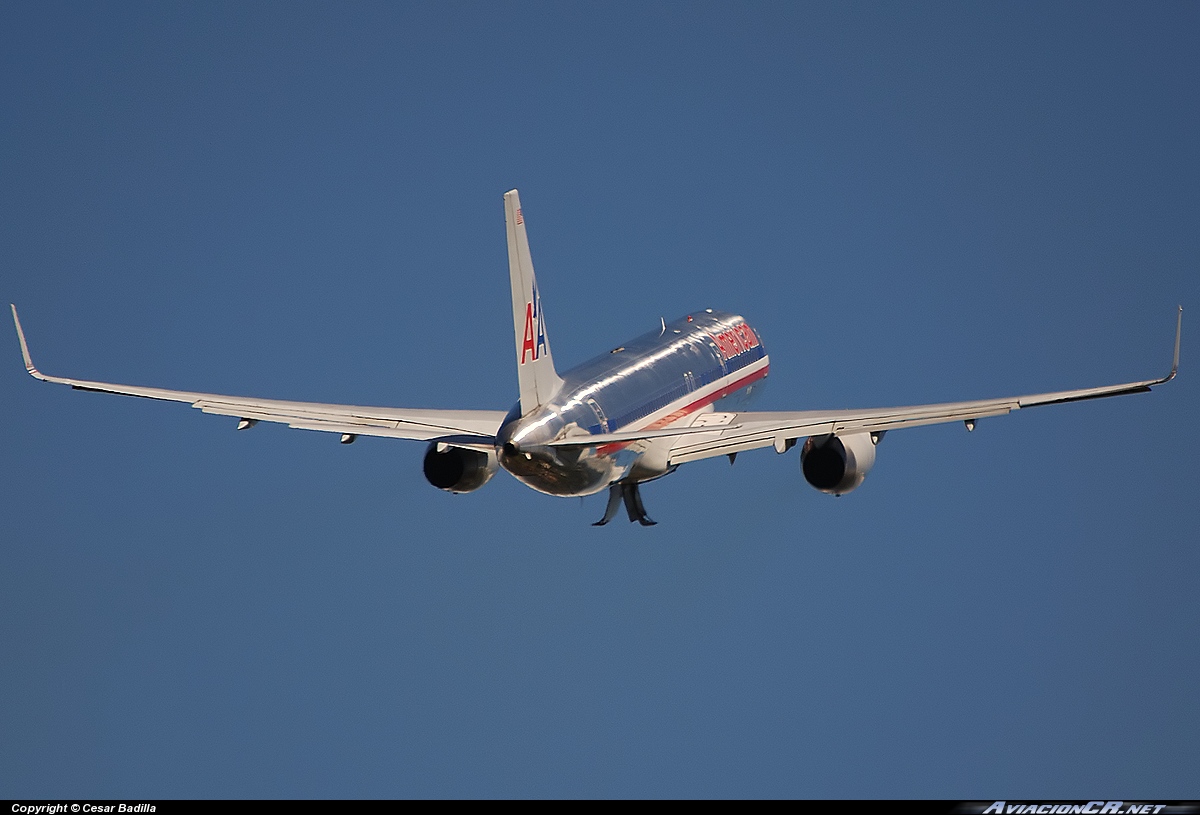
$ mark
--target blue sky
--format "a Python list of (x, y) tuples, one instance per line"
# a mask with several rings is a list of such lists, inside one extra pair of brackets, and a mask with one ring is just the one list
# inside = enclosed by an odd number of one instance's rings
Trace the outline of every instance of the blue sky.
[(1193, 2), (1151, 4), (320, 4), (6, 3), (0, 10), (0, 294), (19, 305), (37, 364), (48, 373), (225, 393), (381, 405), (507, 409), (516, 400), (501, 194), (520, 188), (556, 359), (565, 367), (691, 309), (715, 307), (747, 315), (773, 357), (763, 409), (869, 406), (999, 396), (1125, 381), (1166, 373), (1176, 304), (1186, 312), (1180, 379), (1149, 395), (1033, 410), (1005, 418), (889, 434), (863, 488), (836, 500), (805, 485), (795, 456), (763, 452), (691, 465), (643, 490), (657, 527), (591, 527), (604, 501), (542, 497), (502, 474), (471, 496), (438, 493), (419, 474), (423, 445), (258, 427), (250, 433), (182, 406), (74, 392), (27, 378), (11, 331), (0, 379), (0, 652), (0, 797), (666, 796), (1200, 798), (1200, 600), (1196, 345), (1200, 300), (1200, 10)]

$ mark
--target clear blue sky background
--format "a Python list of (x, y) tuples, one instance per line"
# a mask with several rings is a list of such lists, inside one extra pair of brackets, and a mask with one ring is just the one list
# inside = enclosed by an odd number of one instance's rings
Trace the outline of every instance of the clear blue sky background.
[(1017, 394), (1138, 379), (1167, 372), (1176, 303), (1186, 307), (1181, 377), (1153, 394), (1028, 411), (1006, 418), (890, 434), (863, 489), (835, 501), (803, 483), (795, 451), (697, 463), (643, 490), (657, 527), (591, 527), (604, 501), (542, 497), (502, 474), (472, 496), (444, 495), (421, 478), (422, 444), (336, 437), (263, 425), (250, 432), (181, 406), (74, 392), (26, 377), (11, 328), (0, 335), (0, 796), (693, 796), (1200, 797), (1200, 512), (1196, 423), (1200, 376), (1200, 6), (1194, 3), (400, 4), (7, 2), (0, 7), (0, 297), (19, 304), (37, 364), (49, 373), (236, 394), (382, 405), (508, 409), (516, 394), (501, 194), (520, 188), (557, 360), (567, 366), (688, 310), (712, 306), (742, 313), (761, 331), (774, 363), (762, 409), (870, 406)]

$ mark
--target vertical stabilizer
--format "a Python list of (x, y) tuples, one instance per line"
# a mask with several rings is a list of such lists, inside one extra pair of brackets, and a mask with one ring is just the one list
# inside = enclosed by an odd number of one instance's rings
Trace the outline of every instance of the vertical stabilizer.
[(505, 206), (510, 276), (521, 409), (523, 415), (548, 402), (560, 389), (562, 382), (554, 368), (539, 291), (534, 273), (525, 226), (517, 190), (511, 190), (505, 194)]

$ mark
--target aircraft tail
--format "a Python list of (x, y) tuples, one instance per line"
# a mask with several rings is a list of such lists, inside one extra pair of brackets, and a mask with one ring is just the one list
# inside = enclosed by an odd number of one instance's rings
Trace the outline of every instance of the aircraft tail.
[(548, 402), (564, 384), (555, 371), (546, 330), (545, 319), (530, 253), (518, 192), (514, 189), (505, 194), (505, 205), (508, 251), (521, 410), (523, 415)]

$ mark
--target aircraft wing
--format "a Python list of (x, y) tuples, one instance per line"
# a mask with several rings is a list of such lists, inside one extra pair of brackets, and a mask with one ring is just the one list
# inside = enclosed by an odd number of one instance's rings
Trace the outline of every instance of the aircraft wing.
[(437, 440), (464, 446), (493, 447), (496, 433), (505, 415), (504, 411), (416, 409), (371, 407), (264, 399), (126, 385), (51, 376), (41, 373), (33, 364), (15, 306), (11, 306), (26, 369), (33, 377), (47, 382), (68, 385), (75, 389), (186, 403), (206, 413), (239, 418), (239, 429), (261, 421), (281, 423), (293, 428), (329, 432), (351, 436), (364, 435), (416, 440)]
[(692, 416), (690, 422), (661, 428), (569, 437), (547, 443), (555, 447), (584, 447), (672, 439), (668, 459), (672, 465), (759, 448), (773, 446), (779, 452), (784, 452), (800, 438), (813, 435), (866, 433), (879, 434), (895, 429), (958, 421), (966, 422), (971, 429), (976, 419), (1003, 415), (1022, 408), (1145, 392), (1174, 378), (1178, 368), (1182, 311), (1180, 306), (1177, 318), (1173, 360), (1170, 372), (1162, 378), (1099, 387), (993, 399), (887, 408), (783, 412), (698, 413)]
[[(993, 399), (888, 408), (789, 412), (752, 412), (700, 414), (671, 447), (668, 462), (678, 464), (772, 445), (778, 452), (783, 452), (801, 437), (826, 434), (845, 435), (856, 433), (880, 434), (895, 429), (950, 422), (964, 421), (971, 430), (974, 420), (1007, 414), (1018, 409), (1144, 392), (1173, 379), (1178, 371), (1182, 310), (1178, 311), (1173, 359), (1170, 372), (1162, 378), (1098, 387)], [(699, 426), (712, 426), (712, 432), (697, 432)]]

